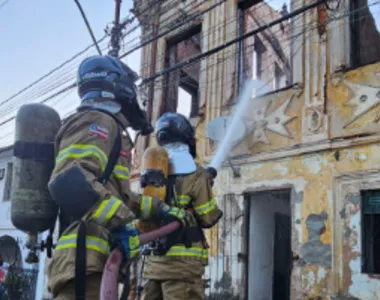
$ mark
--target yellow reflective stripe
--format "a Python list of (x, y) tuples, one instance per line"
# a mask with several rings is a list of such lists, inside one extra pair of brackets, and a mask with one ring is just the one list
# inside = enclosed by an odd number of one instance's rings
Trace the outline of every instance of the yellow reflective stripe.
[(56, 158), (56, 165), (59, 165), (63, 160), (68, 159), (76, 159), (80, 158), (91, 157), (91, 156), (96, 157), (99, 162), (102, 171), (104, 171), (106, 165), (108, 160), (107, 155), (98, 147), (94, 145), (76, 144), (72, 144), (59, 152), (57, 157)]
[(98, 223), (102, 225), (106, 225), (108, 221), (112, 218), (116, 211), (122, 203), (122, 201), (117, 198), (113, 196), (109, 198), (102, 201), (99, 206), (96, 210), (94, 214), (93, 219)]
[(205, 259), (208, 259), (208, 252), (206, 249), (197, 247), (193, 247), (187, 248), (184, 246), (174, 246), (170, 248), (170, 249), (166, 254), (166, 256), (182, 256), (193, 257), (197, 257)]
[(128, 180), (129, 178), (129, 168), (124, 166), (118, 165), (116, 165), (113, 171), (114, 174), (116, 178), (124, 180)]
[(143, 196), (141, 199), (140, 205), (141, 217), (143, 219), (149, 218), (151, 216), (151, 212), (153, 204), (153, 200), (152, 197), (148, 196)]
[[(94, 250), (100, 252), (104, 254), (109, 254), (110, 250), (109, 246), (108, 241), (102, 239), (95, 236), (91, 236), (89, 235), (87, 236), (86, 237), (86, 248)], [(57, 243), (55, 250), (60, 250), (70, 248), (76, 248), (77, 234), (68, 234), (70, 235), (65, 235), (60, 238)]]
[(176, 202), (180, 205), (185, 207), (185, 206), (189, 205), (191, 199), (190, 196), (186, 195), (177, 195), (176, 200)]
[(210, 212), (217, 207), (217, 203), (215, 198), (212, 198), (211, 200), (203, 204), (196, 207), (194, 207), (195, 212), (199, 215), (204, 215)]

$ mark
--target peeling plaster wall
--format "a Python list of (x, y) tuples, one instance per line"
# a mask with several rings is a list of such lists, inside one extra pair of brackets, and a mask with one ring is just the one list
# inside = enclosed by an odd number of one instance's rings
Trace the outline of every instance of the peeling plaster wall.
[[(231, 175), (231, 170), (227, 168), (220, 172), (215, 188), (220, 194), (229, 193), (243, 194), (248, 192), (277, 189), (281, 187), (293, 187), (292, 204), (292, 250), (299, 258), (294, 265), (292, 279), (292, 299), (319, 299), (314, 297), (323, 297), (321, 299), (356, 299), (346, 297), (355, 297), (359, 299), (378, 299), (378, 293), (380, 286), (379, 278), (361, 273), (360, 207), (359, 194), (361, 189), (380, 188), (380, 144), (372, 144), (341, 149), (340, 161), (336, 161), (336, 151), (327, 151), (296, 157), (280, 159), (263, 163), (241, 164), (240, 169), (242, 176), (239, 180), (234, 180)], [(348, 178), (346, 184), (341, 178)]]

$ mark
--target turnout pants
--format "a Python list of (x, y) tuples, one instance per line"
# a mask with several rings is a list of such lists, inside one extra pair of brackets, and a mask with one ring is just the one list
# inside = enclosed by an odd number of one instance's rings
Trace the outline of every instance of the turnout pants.
[[(102, 273), (96, 273), (94, 274), (88, 275), (86, 278), (86, 295), (85, 299), (88, 300), (99, 300), (100, 296), (100, 287), (101, 283)], [(67, 285), (62, 288), (58, 295), (55, 295), (54, 300), (75, 300), (75, 286), (74, 281), (70, 281)]]
[(198, 278), (182, 280), (169, 280), (165, 281), (149, 280), (143, 290), (142, 296), (142, 300), (205, 300), (204, 292), (205, 293), (204, 283), (203, 279), (200, 277)]

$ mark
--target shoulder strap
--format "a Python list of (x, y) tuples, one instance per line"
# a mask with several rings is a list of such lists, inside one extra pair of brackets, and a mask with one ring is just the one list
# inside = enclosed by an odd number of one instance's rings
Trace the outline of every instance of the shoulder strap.
[(121, 139), (121, 134), (119, 126), (117, 128), (117, 135), (110, 153), (108, 159), (108, 161), (105, 170), (99, 179), (99, 183), (105, 184), (107, 183), (113, 171), (118, 159), (120, 155), (121, 149), (122, 140)]
[(172, 205), (173, 198), (175, 195), (174, 191), (175, 187), (176, 176), (174, 175), (169, 175), (166, 184), (166, 191), (165, 200), (166, 204), (171, 205)]

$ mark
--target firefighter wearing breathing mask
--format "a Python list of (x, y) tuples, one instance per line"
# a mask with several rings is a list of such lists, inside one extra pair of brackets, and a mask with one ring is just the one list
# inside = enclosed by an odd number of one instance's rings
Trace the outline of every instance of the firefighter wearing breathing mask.
[(138, 76), (121, 61), (111, 56), (94, 56), (84, 60), (78, 68), (78, 86), (81, 104), (77, 112), (64, 123), (56, 138), (56, 157), (55, 166), (48, 187), (53, 199), (60, 208), (59, 221), (60, 225), (59, 236), (48, 271), (48, 287), (56, 300), (88, 299), (99, 300), (101, 277), (106, 260), (113, 247), (121, 247), (126, 262), (139, 254), (140, 248), (138, 239), (139, 233), (132, 222), (135, 218), (148, 219), (161, 219), (169, 222), (178, 219), (185, 229), (194, 218), (184, 210), (169, 206), (153, 197), (142, 197), (132, 193), (129, 187), (129, 153), (133, 146), (126, 129), (130, 127), (144, 135), (150, 134), (153, 130), (144, 113), (138, 105), (135, 82)]
[(182, 228), (179, 233), (172, 235), (153, 245), (146, 256), (143, 277), (148, 280), (143, 292), (143, 300), (171, 300), (178, 299), (199, 300), (204, 299), (205, 288), (202, 277), (208, 262), (208, 248), (203, 229), (213, 227), (223, 215), (213, 195), (209, 176), (205, 169), (195, 163), (196, 153), (195, 131), (188, 119), (178, 113), (164, 113), (156, 124), (156, 137), (158, 144), (166, 149), (169, 155), (170, 171), (167, 184), (168, 204), (178, 208), (192, 211), (196, 220), (195, 224), (187, 228)]

